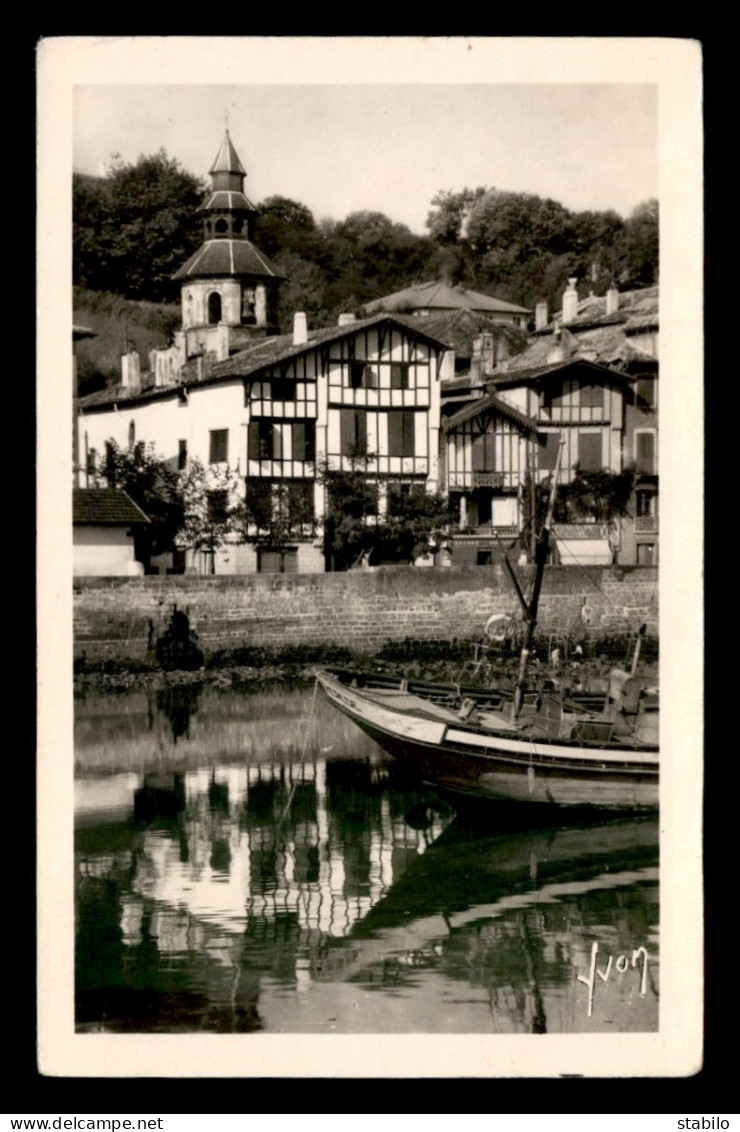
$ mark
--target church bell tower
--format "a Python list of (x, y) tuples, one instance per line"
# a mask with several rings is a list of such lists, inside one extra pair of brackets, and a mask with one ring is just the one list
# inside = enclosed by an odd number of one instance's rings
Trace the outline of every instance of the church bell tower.
[(257, 210), (244, 193), (245, 170), (227, 131), (210, 171), (211, 191), (198, 211), (202, 213), (204, 243), (173, 277), (181, 283), (182, 323), (186, 358), (199, 354), (209, 354), (221, 359), (241, 348), (253, 337), (278, 333), (277, 298), (283, 275), (254, 244), (254, 223)]

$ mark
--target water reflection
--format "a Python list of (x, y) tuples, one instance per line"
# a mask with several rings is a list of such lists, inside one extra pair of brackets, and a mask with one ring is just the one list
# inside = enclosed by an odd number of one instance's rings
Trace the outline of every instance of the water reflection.
[[(84, 1031), (464, 1032), (535, 1033), (658, 1029), (658, 823), (649, 819), (560, 828), (522, 828), (522, 817), (496, 810), (485, 828), (475, 828), (429, 798), (352, 725), (306, 691), (263, 692), (250, 697), (208, 689), (172, 714), (174, 699), (145, 693), (80, 700), (76, 714), (77, 1026)], [(601, 975), (589, 978), (594, 958)]]

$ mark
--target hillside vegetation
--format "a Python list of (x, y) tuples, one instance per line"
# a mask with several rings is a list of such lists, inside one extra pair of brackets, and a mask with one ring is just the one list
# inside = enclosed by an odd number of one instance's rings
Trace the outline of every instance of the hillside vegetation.
[[(552, 311), (559, 306), (568, 278), (575, 277), (582, 293), (604, 294), (612, 283), (625, 290), (658, 283), (658, 201), (643, 201), (626, 220), (613, 211), (573, 213), (557, 202), (526, 192), (505, 192), (484, 186), (459, 192), (441, 191), (432, 199), (427, 220), (428, 235), (421, 236), (379, 212), (359, 210), (340, 221), (325, 218), (317, 223), (307, 206), (276, 194), (261, 202), (255, 226), (255, 243), (286, 276), (281, 289), (279, 315), (282, 331), (290, 330), (294, 310), (305, 310), (310, 326), (327, 325), (341, 312), (361, 313), (363, 304), (416, 283), (441, 278), (530, 308), (543, 299)], [(171, 277), (202, 241), (201, 223), (197, 211), (206, 186), (162, 151), (127, 166), (115, 157), (105, 178), (75, 175), (73, 187), (73, 261), (76, 320), (97, 330), (99, 338), (79, 347), (80, 369), (86, 382), (110, 381), (126, 340), (140, 351), (144, 365), (148, 348), (166, 345), (177, 321), (178, 288)]]

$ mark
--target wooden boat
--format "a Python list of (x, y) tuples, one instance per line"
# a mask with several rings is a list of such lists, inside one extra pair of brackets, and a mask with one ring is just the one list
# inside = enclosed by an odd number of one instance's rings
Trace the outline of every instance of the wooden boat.
[(657, 808), (659, 797), (658, 697), (646, 694), (637, 676), (640, 636), (630, 670), (614, 669), (602, 705), (574, 697), (566, 698), (555, 689), (534, 694), (526, 690), (526, 670), (533, 639), (541, 583), (548, 552), (555, 493), (553, 485), (544, 526), (538, 541), (532, 597), (526, 600), (507, 558), (506, 562), (524, 610), (525, 631), (514, 694), (473, 692), (448, 686), (383, 679), (357, 671), (324, 669), (316, 677), (328, 700), (397, 759), (411, 765), (425, 783), (456, 795), (550, 805), (598, 807), (614, 810), (636, 810)]

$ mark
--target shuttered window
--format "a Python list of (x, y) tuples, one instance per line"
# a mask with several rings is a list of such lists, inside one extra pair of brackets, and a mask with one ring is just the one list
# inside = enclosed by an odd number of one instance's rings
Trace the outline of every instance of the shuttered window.
[(295, 421), (292, 425), (292, 456), (293, 460), (313, 462), (315, 458), (315, 421)]
[(580, 406), (583, 408), (603, 408), (604, 402), (604, 390), (602, 386), (587, 384), (582, 384), (580, 388)]
[(474, 437), (472, 447), (472, 470), (476, 472), (481, 471), (495, 471), (495, 437), (493, 433), (486, 433)]
[(210, 448), (209, 457), (210, 463), (228, 462), (228, 429), (210, 430)]
[(638, 474), (649, 475), (655, 474), (655, 434), (651, 431), (635, 433), (635, 449), (636, 469)]
[(391, 389), (406, 390), (409, 388), (409, 368), (408, 363), (395, 363), (391, 365)]
[(539, 458), (538, 465), (540, 470), (545, 471), (554, 471), (556, 464), (560, 441), (560, 434), (555, 432), (540, 434), (538, 438), (539, 446), (538, 452)]
[(388, 412), (388, 452), (390, 457), (413, 457), (415, 453), (415, 435), (414, 420), (415, 414), (411, 412)]
[(347, 409), (340, 412), (340, 439), (342, 455), (351, 457), (356, 456), (367, 446), (367, 419), (365, 413)]

